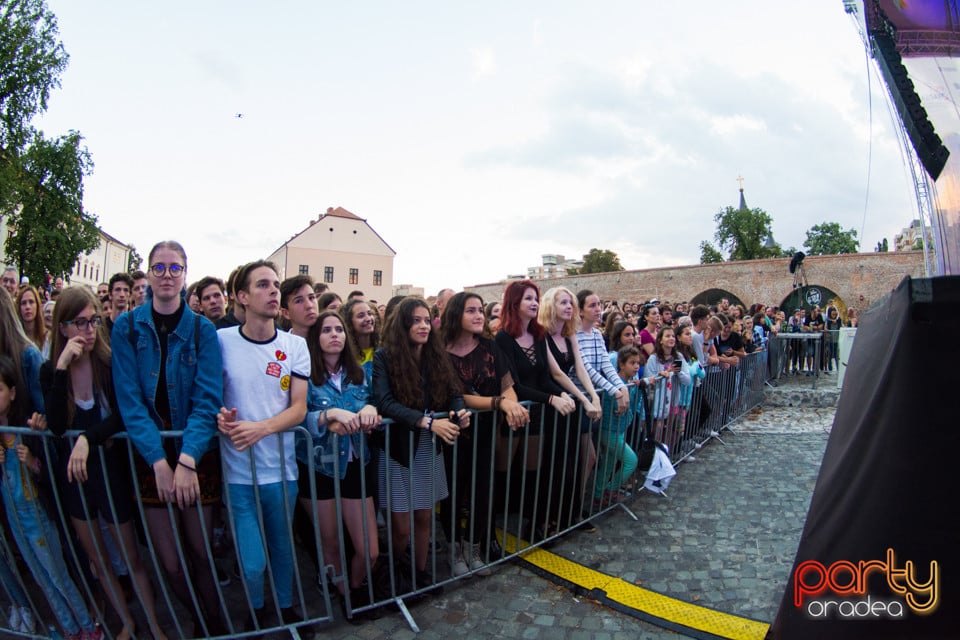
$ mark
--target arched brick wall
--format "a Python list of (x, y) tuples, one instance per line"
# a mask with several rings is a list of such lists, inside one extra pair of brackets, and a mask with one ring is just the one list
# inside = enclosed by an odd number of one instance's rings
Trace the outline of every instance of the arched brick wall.
[[(793, 291), (794, 276), (789, 271), (789, 258), (659, 268), (575, 276), (538, 281), (542, 289), (563, 285), (575, 291), (586, 288), (593, 290), (604, 299), (638, 302), (655, 297), (673, 302), (688, 301), (699, 293), (714, 288), (727, 290), (749, 305), (755, 302), (777, 305)], [(923, 254), (919, 251), (864, 253), (826, 256), (808, 256), (803, 263), (808, 282), (820, 284), (834, 291), (849, 305), (861, 312), (888, 293), (906, 276), (923, 277)], [(473, 285), (466, 289), (478, 293), (487, 301), (501, 298), (506, 282)]]

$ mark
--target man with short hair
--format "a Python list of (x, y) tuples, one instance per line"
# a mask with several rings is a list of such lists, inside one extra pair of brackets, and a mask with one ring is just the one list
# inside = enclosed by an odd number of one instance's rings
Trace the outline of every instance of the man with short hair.
[(325, 283), (321, 282), (316, 282), (314, 285), (314, 291), (317, 297), (321, 296), (321, 295), (329, 290), (329, 286)]
[(313, 279), (308, 275), (297, 275), (283, 281), (280, 286), (280, 315), (290, 323), (290, 333), (306, 338), (308, 330), (315, 324), (319, 316), (317, 297), (313, 287)]
[(219, 329), (242, 324), (245, 317), (243, 307), (236, 302), (235, 291), (235, 283), (236, 277), (242, 266), (233, 270), (228, 277), (226, 284), (226, 291), (228, 299), (226, 314), (216, 322), (215, 326)]
[(692, 323), (692, 333), (694, 350), (698, 361), (705, 368), (708, 364), (704, 351), (704, 340), (703, 333), (707, 325), (708, 319), (710, 315), (709, 309), (704, 305), (697, 305), (691, 311), (689, 315)]
[(142, 305), (145, 299), (148, 284), (146, 275), (143, 271), (137, 270), (132, 273), (131, 276), (134, 282), (132, 289), (133, 294), (131, 308), (132, 308)]
[(102, 282), (97, 285), (97, 297), (102, 300), (104, 296), (109, 296), (109, 284), (106, 282)]
[(311, 362), (306, 342), (302, 337), (276, 330), (275, 320), (280, 304), (279, 276), (272, 263), (260, 260), (242, 267), (236, 277), (236, 300), (246, 310), (244, 325), (217, 330), (223, 358), (224, 405), (218, 417), (219, 431), (226, 436), (220, 439), (225, 481), (235, 527), (237, 552), (253, 609), (245, 630), (253, 630), (265, 624), (264, 583), (268, 549), (276, 600), (283, 623), (295, 623), (301, 617), (293, 609), (294, 554), (290, 541), (290, 530), (298, 489), (293, 428), (305, 418)]
[(226, 307), (225, 284), (218, 278), (211, 276), (207, 276), (198, 281), (195, 288), (199, 301), (201, 313), (214, 324), (226, 314)]
[(2, 275), (2, 285), (15, 301), (18, 292), (19, 280), (19, 272), (14, 266), (6, 266)]
[(111, 331), (116, 320), (120, 315), (128, 310), (132, 288), (134, 283), (132, 278), (128, 273), (120, 272), (113, 275), (108, 282), (108, 288), (110, 303), (110, 311), (105, 320), (108, 335)]
[(364, 293), (359, 290), (354, 290), (349, 293), (347, 301), (348, 302), (352, 300), (357, 299), (364, 300)]

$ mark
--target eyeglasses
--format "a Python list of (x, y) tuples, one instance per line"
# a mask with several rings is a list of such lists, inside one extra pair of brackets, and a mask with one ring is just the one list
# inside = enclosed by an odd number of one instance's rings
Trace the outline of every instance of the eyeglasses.
[(178, 277), (184, 273), (185, 267), (182, 265), (174, 263), (169, 265), (165, 265), (161, 263), (158, 263), (151, 266), (150, 270), (153, 275), (158, 278), (162, 277), (168, 272), (172, 278)]
[(17, 280), (15, 278), (5, 277), (3, 278), (2, 279), (2, 283), (5, 284), (16, 284)]
[(94, 315), (88, 319), (86, 318), (79, 318), (69, 321), (65, 321), (61, 323), (68, 326), (72, 325), (82, 332), (87, 330), (91, 326), (95, 329), (100, 327), (102, 323), (102, 317), (99, 315)]

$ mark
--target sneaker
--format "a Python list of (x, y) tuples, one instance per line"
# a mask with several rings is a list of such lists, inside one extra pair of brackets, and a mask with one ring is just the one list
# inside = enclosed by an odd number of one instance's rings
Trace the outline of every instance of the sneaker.
[(481, 552), (481, 546), (479, 543), (471, 545), (466, 541), (462, 543), (465, 547), (469, 545), (470, 546), (469, 557), (469, 566), (477, 575), (484, 576), (488, 576), (492, 573), (490, 569), (483, 560)]
[(600, 530), (593, 523), (589, 518), (588, 514), (580, 514), (584, 519), (578, 524), (574, 528), (579, 531), (592, 534), (597, 532)]
[(455, 543), (452, 545), (453, 551), (451, 565), (451, 571), (454, 577), (458, 577), (466, 574), (470, 572), (470, 568), (467, 564), (464, 558), (461, 547), (461, 543)]
[(102, 628), (97, 624), (92, 631), (86, 631), (82, 632), (81, 636), (82, 640), (103, 640), (104, 634)]
[(27, 607), (21, 605), (20, 610), (20, 631), (32, 634), (36, 632), (36, 624), (31, 610)]
[(21, 618), (20, 609), (17, 605), (10, 605), (8, 612), (8, 629), (15, 631), (20, 631)]
[(217, 565), (216, 570), (218, 584), (223, 587), (227, 586), (231, 584), (231, 578), (228, 572), (226, 572)]
[(698, 459), (693, 455), (689, 455), (683, 459), (687, 462), (694, 462)]

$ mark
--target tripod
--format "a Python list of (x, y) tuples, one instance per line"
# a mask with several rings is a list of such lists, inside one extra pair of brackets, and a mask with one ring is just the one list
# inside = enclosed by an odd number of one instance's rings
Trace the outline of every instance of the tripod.
[(794, 270), (794, 276), (793, 289), (801, 289), (801, 305), (803, 302), (802, 293), (803, 295), (803, 289), (809, 287), (804, 268), (801, 261), (801, 263), (797, 264)]

